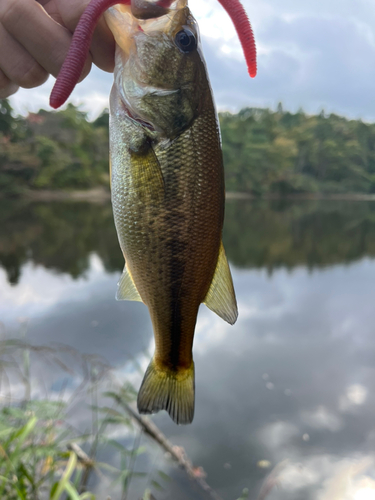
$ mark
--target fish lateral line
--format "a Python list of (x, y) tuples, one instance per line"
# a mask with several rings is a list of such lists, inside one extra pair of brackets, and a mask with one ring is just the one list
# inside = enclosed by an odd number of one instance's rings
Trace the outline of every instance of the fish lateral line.
[[(55, 109), (61, 107), (70, 96), (80, 79), (87, 56), (89, 52), (94, 30), (100, 18), (107, 9), (117, 4), (130, 5), (136, 5), (139, 0), (91, 0), (82, 15), (76, 27), (68, 53), (58, 75), (50, 96), (50, 106)], [(250, 77), (255, 77), (257, 73), (256, 52), (255, 39), (251, 25), (244, 8), (239, 0), (218, 0), (230, 17), (234, 25), (242, 46)], [(165, 14), (165, 9), (168, 9), (174, 0), (159, 0), (154, 4), (156, 9), (152, 14), (158, 13), (158, 16)], [(161, 9), (160, 12), (156, 8)]]

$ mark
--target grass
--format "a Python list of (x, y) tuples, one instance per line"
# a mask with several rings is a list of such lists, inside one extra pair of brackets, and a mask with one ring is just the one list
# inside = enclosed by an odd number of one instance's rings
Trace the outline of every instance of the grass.
[[(83, 356), (68, 347), (60, 346), (56, 348), (33, 346), (27, 343), (23, 332), (20, 339), (0, 340), (0, 496), (1, 500), (38, 500), (46, 498), (53, 500), (66, 499), (76, 500), (95, 499), (95, 495), (87, 490), (92, 477), (106, 478), (111, 492), (119, 492), (121, 500), (128, 498), (130, 486), (134, 479), (146, 475), (136, 469), (137, 458), (147, 450), (141, 445), (141, 432), (135, 430), (132, 421), (117, 402), (123, 400), (129, 403), (133, 401), (136, 393), (130, 383), (120, 386), (115, 383), (112, 370), (103, 360), (95, 356)], [(62, 383), (57, 400), (51, 400), (51, 395), (45, 386), (46, 398), (33, 397), (35, 378), (32, 373), (32, 358), (37, 358), (37, 365), (44, 360), (69, 377), (79, 380), (73, 392), (67, 390), (67, 383)], [(83, 400), (90, 425), (84, 432), (77, 430), (72, 422), (72, 413), (78, 401), (81, 409)], [(119, 439), (110, 438), (114, 428), (121, 429), (120, 435), (133, 436), (133, 442), (129, 447)], [(112, 450), (110, 455), (117, 458), (116, 464), (98, 461), (98, 457), (103, 449)], [(146, 490), (144, 498), (150, 495)]]
[[(26, 342), (26, 325), (21, 323), (21, 338), (0, 340), (0, 499), (5, 500), (96, 500), (96, 495), (89, 490), (94, 481), (98, 480), (105, 485), (105, 499), (127, 500), (134, 499), (133, 483), (141, 478), (144, 484), (144, 494), (137, 500), (155, 500), (154, 492), (161, 491), (171, 478), (155, 466), (161, 461), (156, 459), (150, 473), (139, 470), (138, 456), (150, 451), (141, 445), (143, 432), (151, 437), (164, 453), (166, 448), (160, 443), (160, 436), (153, 437), (153, 429), (160, 433), (154, 425), (150, 428), (142, 421), (141, 431), (135, 423), (139, 417), (130, 407), (136, 398), (136, 392), (129, 381), (120, 384), (115, 378), (113, 369), (99, 356), (82, 355), (70, 347), (61, 345), (54, 347), (33, 346)], [(52, 379), (46, 383), (44, 379), (48, 373), (41, 364), (46, 363), (53, 367), (54, 374), (60, 382), (59, 392), (51, 390)], [(207, 497), (219, 499), (219, 495), (206, 484), (202, 487), (198, 479), (197, 485), (205, 491)], [(84, 417), (84, 430), (77, 428), (74, 416), (78, 404), (79, 415)], [(246, 500), (249, 496), (246, 488), (238, 500)], [(99, 460), (105, 453), (111, 457), (106, 461)], [(44, 387), (45, 397), (41, 395), (40, 387)], [(74, 390), (68, 386), (75, 380)], [(59, 374), (65, 374), (64, 381)]]

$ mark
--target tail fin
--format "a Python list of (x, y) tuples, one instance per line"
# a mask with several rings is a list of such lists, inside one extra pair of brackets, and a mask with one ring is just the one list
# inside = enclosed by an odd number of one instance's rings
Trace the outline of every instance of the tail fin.
[(148, 414), (157, 412), (163, 409), (167, 410), (170, 416), (176, 424), (188, 424), (192, 422), (194, 415), (194, 402), (195, 398), (194, 375), (194, 361), (188, 369), (182, 369), (175, 371), (158, 367), (153, 358), (147, 368), (138, 396), (137, 402), (139, 414)]

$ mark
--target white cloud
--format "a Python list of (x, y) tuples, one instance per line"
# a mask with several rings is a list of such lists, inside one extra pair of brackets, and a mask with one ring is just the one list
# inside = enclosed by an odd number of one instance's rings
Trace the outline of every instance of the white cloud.
[[(319, 112), (323, 107), (327, 111), (370, 120), (375, 119), (375, 103), (372, 98), (372, 83), (375, 78), (375, 65), (371, 63), (375, 58), (375, 13), (372, 3), (368, 0), (353, 1), (349, 0), (319, 0), (315, 2), (291, 0), (281, 3), (275, 0), (242, 0), (253, 25), (258, 48), (258, 76), (253, 81), (248, 77), (239, 42), (229, 17), (216, 0), (190, 0), (190, 6), (199, 23), (211, 81), (219, 108), (235, 110), (245, 106), (274, 106), (281, 100), (287, 109), (296, 110), (301, 106), (308, 112)], [(75, 104), (83, 103), (83, 109), (89, 111), (91, 117), (95, 117), (103, 107), (107, 106), (112, 76), (94, 69), (89, 77), (75, 88), (72, 100)], [(48, 109), (48, 95), (53, 83), (52, 79), (42, 87), (32, 90), (22, 90), (10, 100), (19, 113), (29, 109), (35, 111), (41, 106)]]
[(291, 423), (283, 421), (277, 421), (263, 427), (259, 432), (260, 438), (263, 443), (268, 447), (274, 450), (286, 447), (289, 442), (300, 434), (299, 428), (295, 425)]
[[(18, 310), (24, 318), (33, 317), (45, 314), (49, 309), (65, 299), (80, 301), (85, 301), (90, 298), (92, 288), (95, 283), (113, 281), (113, 277), (105, 272), (104, 267), (99, 257), (94, 254), (90, 256), (90, 266), (86, 276), (76, 279), (66, 274), (58, 274), (39, 265), (34, 265), (30, 262), (23, 265), (21, 279), (17, 285), (11, 285), (8, 281), (7, 276), (4, 270), (0, 268), (0, 316), (5, 324), (10, 319), (14, 320), (14, 310)], [(115, 294), (115, 285), (113, 291)]]
[(212, 312), (206, 309), (206, 307), (201, 306), (196, 327), (195, 337), (194, 352), (202, 354), (213, 348), (214, 345), (222, 344), (227, 338), (230, 331), (230, 326)]
[(301, 415), (301, 420), (313, 428), (318, 429), (327, 429), (333, 432), (337, 432), (343, 428), (343, 423), (342, 419), (333, 413), (329, 411), (326, 407), (322, 405), (312, 411), (303, 411)]
[(297, 497), (293, 495), (292, 499), (301, 497), (308, 487), (316, 491), (312, 498), (316, 500), (373, 500), (375, 496), (375, 482), (371, 474), (371, 467), (373, 463), (373, 457), (369, 455), (356, 459), (341, 459), (336, 456), (325, 454), (303, 457), (299, 460), (284, 460), (276, 465), (264, 482), (259, 497), (263, 499), (277, 487), (278, 496), (273, 498), (291, 498), (283, 496), (283, 491), (289, 494), (302, 490)]
[(366, 402), (368, 394), (368, 390), (363, 385), (359, 384), (352, 384), (346, 388), (345, 394), (339, 398), (339, 407), (340, 411), (345, 412), (349, 411), (358, 406), (362, 405)]
[[(373, 462), (373, 457), (368, 456), (358, 460), (353, 460), (343, 459), (331, 465), (328, 478), (324, 482), (317, 500), (358, 500), (363, 494), (364, 484), (368, 485), (370, 484), (375, 485), (372, 477), (359, 475), (369, 469)], [(373, 488), (373, 496), (375, 491)]]

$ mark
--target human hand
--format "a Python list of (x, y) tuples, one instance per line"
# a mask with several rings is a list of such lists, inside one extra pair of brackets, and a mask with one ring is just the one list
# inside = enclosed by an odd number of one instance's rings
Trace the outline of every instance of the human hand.
[[(5, 98), (15, 93), (19, 87), (28, 88), (36, 87), (44, 83), (50, 74), (56, 77), (61, 67), (69, 48), (72, 35), (80, 17), (90, 0), (0, 0), (0, 99)], [(101, 69), (109, 72), (113, 71), (115, 44), (113, 37), (103, 18), (96, 27), (87, 59), (82, 73), (81, 80), (85, 78), (90, 71), (92, 62)]]

